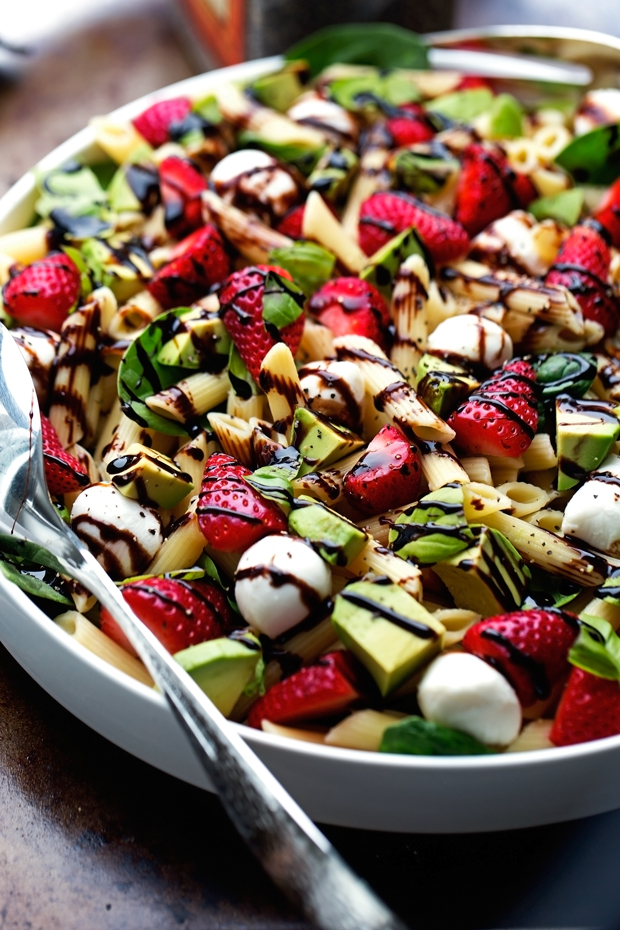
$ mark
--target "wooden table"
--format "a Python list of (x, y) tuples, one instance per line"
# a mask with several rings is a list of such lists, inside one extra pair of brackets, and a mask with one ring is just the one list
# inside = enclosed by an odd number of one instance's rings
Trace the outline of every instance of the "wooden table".
[[(92, 732), (45, 694), (0, 646), (0, 927), (12, 930), (203, 930), (300, 930), (307, 927), (270, 885), (233, 830), (216, 799), (143, 764)], [(396, 835), (332, 828), (325, 831), (344, 856), (412, 926), (418, 928), (575, 927), (598, 925), (608, 918), (606, 888), (617, 885), (617, 854), (610, 838), (618, 834), (619, 816), (610, 814), (584, 823), (478, 836), (426, 836)], [(193, 67), (175, 38), (168, 5), (160, 0), (124, 4), (122, 13), (59, 37), (37, 51), (19, 80), (0, 82), (0, 192), (51, 148), (85, 124), (88, 118), (192, 73)], [(588, 871), (591, 854), (609, 839), (611, 853), (596, 857), (596, 868)], [(571, 894), (557, 884), (557, 876), (567, 875)], [(542, 881), (546, 895), (536, 891)]]

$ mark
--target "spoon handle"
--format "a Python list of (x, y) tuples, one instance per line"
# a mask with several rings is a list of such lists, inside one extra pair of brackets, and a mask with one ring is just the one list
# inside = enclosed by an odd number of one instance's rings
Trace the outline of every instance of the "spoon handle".
[(56, 542), (55, 554), (68, 573), (90, 590), (115, 618), (140, 655), (185, 730), (196, 753), (235, 827), (274, 882), (311, 922), (323, 930), (406, 930), (405, 926), (348, 866), (328, 841), (231, 726), (203, 692), (132, 612), (117, 588), (94, 558), (68, 528), (64, 527), (64, 538)]

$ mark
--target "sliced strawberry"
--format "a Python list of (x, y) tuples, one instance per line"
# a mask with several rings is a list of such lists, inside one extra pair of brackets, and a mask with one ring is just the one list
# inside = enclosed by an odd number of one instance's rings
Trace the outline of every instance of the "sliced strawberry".
[(349, 503), (365, 515), (374, 515), (418, 500), (420, 493), (422, 474), (420, 459), (417, 449), (411, 445), (396, 427), (386, 424), (371, 441), (366, 452), (351, 470), (346, 475), (344, 481), (344, 492)]
[(277, 231), (285, 235), (294, 240), (298, 240), (304, 238), (302, 232), (305, 204), (302, 204), (294, 207), (286, 213), (278, 223), (276, 227)]
[(434, 262), (442, 263), (455, 260), (465, 254), (469, 246), (469, 238), (464, 228), (448, 216), (428, 206), (406, 192), (384, 191), (375, 193), (363, 203), (360, 210), (359, 231), (360, 246), (367, 255), (371, 255), (386, 244), (390, 239), (411, 226), (415, 228)]
[(525, 175), (515, 173), (510, 167), (505, 155), (499, 147), (490, 144), (472, 143), (463, 151), (461, 172), (457, 186), (455, 218), (467, 231), (472, 238), (490, 223), (514, 209), (524, 208), (537, 196), (531, 180)]
[(562, 696), (550, 734), (550, 740), (557, 746), (571, 745), (620, 734), (620, 685), (617, 680), (604, 679), (574, 666)]
[(190, 304), (206, 295), (214, 285), (221, 283), (229, 274), (231, 269), (231, 261), (219, 232), (214, 226), (207, 224), (180, 242), (173, 248), (170, 261), (156, 272), (147, 287), (152, 296), (166, 309)]
[(468, 629), (462, 642), (463, 649), (485, 660), (502, 672), (516, 691), (522, 706), (528, 707), (539, 701), (549, 699), (553, 689), (570, 671), (568, 656), (569, 650), (578, 634), (579, 626), (577, 617), (570, 613), (556, 608), (517, 611), (488, 618), (477, 623)]
[(330, 716), (342, 713), (361, 697), (355, 686), (356, 671), (353, 658), (349, 652), (337, 651), (323, 656), (313, 665), (302, 669), (270, 688), (252, 707), (248, 719), (249, 726), (260, 729), (263, 720), (284, 724)]
[(493, 89), (488, 80), (479, 76), (467, 75), (462, 77), (459, 83), (455, 89), (457, 91), (484, 88), (492, 90)]
[(265, 498), (243, 479), (252, 473), (251, 471), (231, 457), (216, 452), (207, 460), (196, 512), (200, 529), (209, 545), (223, 552), (241, 552), (266, 535), (287, 530), (287, 521), (277, 504)]
[(612, 245), (616, 248), (620, 248), (620, 177), (607, 190), (592, 217), (600, 223), (610, 236)]
[[(132, 609), (170, 653), (175, 653), (194, 645), (222, 636), (232, 621), (231, 609), (223, 592), (212, 583), (204, 581), (187, 581), (176, 578), (154, 576), (125, 584), (120, 588), (124, 598)], [(106, 609), (102, 608), (100, 618), (102, 631), (133, 655), (137, 654), (114, 619)]]
[(132, 120), (134, 126), (150, 145), (156, 148), (170, 140), (170, 128), (173, 123), (183, 122), (191, 110), (192, 104), (189, 98), (181, 96), (165, 100), (159, 101), (151, 105), (137, 117)]
[(53, 426), (47, 417), (41, 414), (41, 425), (45, 475), (50, 495), (57, 496), (74, 491), (79, 490), (90, 483), (89, 477), (85, 470), (77, 459), (65, 451)]
[(435, 134), (435, 130), (423, 107), (417, 103), (408, 103), (399, 107), (397, 112), (387, 120), (386, 128), (392, 137), (394, 147), (400, 147), (430, 140)]
[(159, 171), (161, 198), (164, 206), (166, 227), (174, 238), (181, 239), (203, 224), (201, 195), (208, 185), (206, 179), (190, 160), (174, 155), (166, 158), (159, 164)]
[(312, 296), (308, 304), (309, 311), (316, 316), (320, 323), (328, 327), (337, 336), (352, 334), (368, 337), (384, 347), (386, 330), (390, 323), (389, 309), (383, 297), (373, 285), (358, 278), (350, 277), (343, 277), (328, 281)]
[[(284, 341), (295, 356), (301, 340), (304, 323), (303, 313), (299, 314), (296, 319), (279, 330), (271, 323), (266, 324), (263, 317), (265, 286), (269, 272), (276, 276), (276, 282), (284, 291), (285, 285), (282, 279), (292, 281), (291, 274), (277, 266), (259, 265), (248, 267), (231, 275), (224, 283), (220, 292), (220, 315), (252, 377), (258, 381), (261, 364), (268, 351), (279, 341)], [(291, 290), (294, 299), (297, 303), (302, 296)]]
[(529, 448), (538, 426), (538, 409), (535, 390), (535, 371), (529, 364), (524, 362), (509, 362), (503, 369), (481, 384), (477, 391), (459, 405), (446, 422), (456, 431), (455, 443), (460, 451), (467, 455), (488, 455), (517, 457)]
[(585, 318), (600, 323), (603, 327), (607, 336), (614, 335), (620, 318), (620, 306), (611, 286), (607, 283), (610, 268), (611, 256), (604, 237), (606, 234), (602, 226), (596, 221), (590, 220), (575, 226), (560, 248), (555, 262), (545, 278), (545, 284), (565, 286), (575, 297)]
[(56, 252), (25, 267), (16, 264), (11, 268), (9, 281), (4, 285), (2, 293), (5, 309), (20, 325), (59, 332), (68, 314), (76, 304), (80, 294), (81, 284), (80, 272), (73, 261), (65, 253)]

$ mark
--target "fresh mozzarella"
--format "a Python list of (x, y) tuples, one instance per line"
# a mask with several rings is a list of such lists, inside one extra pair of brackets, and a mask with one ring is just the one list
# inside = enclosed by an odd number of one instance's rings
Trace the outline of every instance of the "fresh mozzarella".
[(428, 351), (435, 355), (445, 355), (483, 365), (489, 369), (495, 369), (513, 356), (512, 340), (502, 327), (490, 320), (469, 313), (442, 321), (429, 336), (427, 345)]
[(84, 490), (75, 500), (71, 514), (71, 525), (76, 534), (85, 542), (108, 573), (116, 580), (142, 573), (154, 558), (163, 541), (162, 524), (159, 515), (153, 510), (123, 495), (110, 483), (97, 483)]
[(246, 209), (255, 209), (260, 205), (268, 207), (277, 216), (281, 216), (299, 200), (299, 188), (290, 174), (283, 168), (275, 158), (260, 150), (243, 149), (225, 156), (214, 168), (210, 176), (210, 181), (217, 194), (227, 201)]
[(549, 220), (542, 224), (535, 224), (533, 218), (522, 210), (513, 212), (493, 222), (472, 241), (472, 254), (478, 259), (482, 261), (487, 257), (495, 261), (507, 258), (510, 262), (530, 274), (537, 276), (544, 275), (557, 254), (562, 238), (562, 232), (559, 225)]
[(562, 523), (562, 532), (567, 536), (574, 536), (601, 551), (614, 555), (620, 554), (620, 457), (616, 455), (609, 455), (597, 470), (591, 473), (587, 480), (575, 493), (566, 506)]
[(588, 92), (583, 98), (575, 115), (574, 122), (575, 135), (581, 135), (601, 126), (620, 122), (620, 89), (611, 88), (601, 88)]
[(304, 540), (284, 535), (270, 535), (260, 540), (248, 549), (241, 557), (236, 574), (235, 597), (240, 611), (246, 621), (253, 627), (273, 638), (278, 636), (303, 620), (326, 598), (331, 594), (331, 573), (325, 562)]
[(333, 419), (353, 429), (359, 426), (365, 393), (364, 381), (358, 367), (350, 361), (329, 361), (310, 362), (299, 371), (300, 383), (305, 396), (307, 406), (318, 413)]
[(481, 659), (468, 653), (447, 653), (436, 659), (429, 667), (420, 684), (417, 697), (419, 705), (427, 720), (467, 733), (487, 746), (506, 746), (517, 737), (521, 724), (521, 708), (516, 693), (501, 674)]
[(358, 133), (357, 125), (349, 112), (335, 102), (327, 100), (314, 92), (309, 92), (298, 99), (288, 111), (287, 116), (295, 122), (317, 126), (333, 132), (344, 137), (356, 138)]

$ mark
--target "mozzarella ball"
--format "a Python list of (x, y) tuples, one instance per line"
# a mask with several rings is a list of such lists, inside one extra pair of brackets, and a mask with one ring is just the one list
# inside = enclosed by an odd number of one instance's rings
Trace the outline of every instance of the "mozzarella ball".
[(346, 361), (320, 361), (308, 363), (299, 372), (301, 386), (305, 396), (307, 406), (316, 412), (354, 430), (358, 429), (362, 418), (362, 409), (365, 393), (364, 381), (358, 367), (354, 363)]
[(333, 136), (355, 140), (358, 135), (358, 127), (352, 115), (345, 109), (338, 104), (322, 97), (314, 91), (310, 91), (299, 98), (287, 112), (287, 116), (292, 120), (299, 123), (319, 128)]
[(513, 356), (512, 340), (502, 327), (488, 319), (471, 314), (465, 314), (442, 321), (428, 337), (427, 349), (431, 354), (445, 356), (456, 360), (460, 359), (484, 366), (489, 369), (495, 369)]
[(620, 122), (620, 89), (608, 87), (593, 90), (584, 95), (580, 103), (574, 118), (574, 130), (576, 135), (582, 135), (600, 126)]
[(152, 561), (163, 542), (162, 524), (158, 513), (125, 496), (111, 483), (98, 483), (87, 488), (75, 499), (71, 514), (71, 525), (75, 533), (86, 544), (109, 575), (115, 579), (121, 579), (142, 573)]
[(46, 407), (51, 373), (56, 357), (60, 337), (51, 331), (47, 331), (24, 327), (11, 330), (11, 334), (20, 349), (29, 369), (40, 404)]
[(468, 653), (448, 653), (439, 657), (430, 665), (421, 682), (418, 691), (418, 703), (427, 720), (467, 733), (487, 746), (506, 746), (516, 739), (521, 727), (521, 708), (515, 691), (501, 674), (481, 659)]
[(489, 261), (494, 265), (504, 265), (506, 261), (531, 275), (538, 276), (545, 274), (556, 257), (562, 240), (562, 231), (560, 225), (549, 219), (540, 224), (536, 224), (531, 216), (523, 211), (514, 211), (492, 223), (473, 240), (471, 254), (476, 260)]
[(562, 523), (562, 533), (567, 536), (573, 536), (599, 550), (614, 556), (620, 554), (620, 458), (616, 455), (609, 455), (597, 470), (593, 472), (567, 503)]
[(260, 150), (244, 149), (228, 154), (214, 167), (210, 177), (210, 183), (218, 195), (228, 202), (246, 210), (250, 210), (262, 215), (280, 217), (300, 200), (300, 190), (293, 178), (274, 157)]
[(236, 574), (235, 598), (242, 615), (251, 626), (273, 639), (304, 620), (321, 602), (331, 594), (331, 573), (325, 562), (304, 540), (285, 535), (271, 535), (263, 538), (248, 549), (241, 557)]

